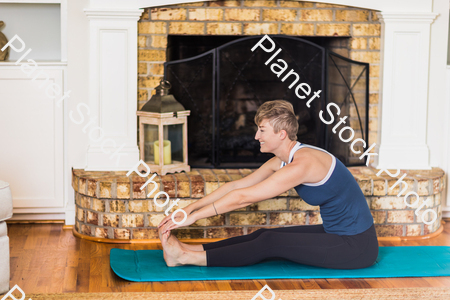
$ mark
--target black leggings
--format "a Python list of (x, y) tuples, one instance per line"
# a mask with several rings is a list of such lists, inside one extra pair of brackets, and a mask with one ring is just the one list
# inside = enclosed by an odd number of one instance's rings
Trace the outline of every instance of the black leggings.
[(301, 264), (336, 269), (356, 269), (368, 267), (374, 264), (378, 256), (378, 241), (374, 225), (364, 232), (356, 235), (341, 235), (326, 233), (322, 224), (318, 225), (307, 225), (267, 229), (260, 229), (250, 234), (231, 238), (216, 242), (203, 245), (207, 259), (207, 266), (238, 266), (251, 265), (267, 259), (278, 258), (286, 259)]

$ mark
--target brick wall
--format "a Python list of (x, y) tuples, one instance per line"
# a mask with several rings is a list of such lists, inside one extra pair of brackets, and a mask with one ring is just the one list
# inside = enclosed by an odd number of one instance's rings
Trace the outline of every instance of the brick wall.
[[(157, 176), (153, 180), (158, 183), (160, 190), (168, 193), (171, 202), (165, 207), (154, 206), (153, 199), (158, 190), (150, 194), (154, 187), (150, 182), (143, 190), (140, 189), (151, 176), (143, 178), (133, 174), (128, 178), (125, 171), (115, 172), (101, 172), (78, 170), (73, 170), (73, 178), (72, 185), (75, 191), (76, 207), (76, 217), (75, 230), (79, 233), (87, 236), (110, 239), (158, 239), (157, 226), (165, 216), (164, 212), (176, 198), (181, 199), (172, 211), (184, 207), (211, 193), (226, 182), (239, 179), (251, 173), (251, 169), (197, 169), (190, 172)], [(351, 167), (350, 171), (354, 176), (365, 196), (375, 222), (375, 227), (379, 237), (402, 236), (419, 236), (433, 233), (440, 227), (442, 217), (441, 198), (444, 188), (444, 171), (438, 168), (418, 171), (411, 170), (405, 171), (407, 175), (404, 179), (408, 185), (408, 191), (416, 191), (420, 197), (418, 205), (413, 208), (406, 207), (402, 197), (397, 197), (400, 187), (389, 190), (396, 180), (386, 175), (376, 176), (377, 170), (364, 167)], [(319, 207), (309, 205), (299, 197), (293, 188), (277, 197), (263, 201), (241, 209), (224, 214), (200, 220), (190, 226), (175, 231), (176, 237), (189, 239), (208, 238), (222, 238), (251, 233), (260, 228), (270, 228), (293, 225), (313, 225), (322, 223)], [(437, 220), (431, 225), (425, 225), (419, 217), (414, 214), (415, 209), (428, 199), (432, 200), (420, 212), (428, 208), (434, 209), (438, 216)], [(425, 220), (430, 221), (433, 216), (427, 216)]]
[[(320, 3), (297, 1), (265, 0), (260, 1), (238, 0), (227, 1), (213, 1), (197, 2), (153, 8), (146, 8), (138, 25), (138, 74), (138, 110), (142, 107), (150, 98), (163, 75), (163, 64), (166, 60), (167, 37), (171, 34), (182, 35), (245, 35), (278, 34), (293, 36), (325, 36), (350, 37), (349, 41), (346, 45), (346, 49), (339, 46), (333, 48), (337, 53), (355, 60), (370, 63), (369, 143), (377, 142), (379, 87), (380, 38), (381, 30), (380, 23), (374, 11), (365, 9)], [(359, 124), (356, 120), (356, 112), (353, 106), (350, 106), (350, 125), (358, 133)], [(359, 137), (357, 133), (354, 138)]]

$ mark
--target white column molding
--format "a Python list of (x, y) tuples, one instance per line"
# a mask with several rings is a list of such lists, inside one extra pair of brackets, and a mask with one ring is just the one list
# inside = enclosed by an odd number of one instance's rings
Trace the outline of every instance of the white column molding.
[(430, 38), (431, 24), (438, 14), (433, 13), (406, 13), (378, 12), (377, 14), (381, 22), (382, 37), (381, 42), (381, 59), (380, 66), (381, 70), (380, 79), (381, 96), (379, 103), (380, 119), (378, 131), (381, 135), (378, 139), (379, 152), (377, 168), (430, 169), (429, 158), (429, 149), (427, 143), (427, 116)]
[[(127, 171), (139, 161), (139, 152), (137, 144), (137, 58), (137, 22), (143, 11), (142, 9), (96, 9), (84, 9), (86, 15), (89, 19), (89, 107), (90, 113), (88, 119), (92, 122), (90, 126), (84, 129), (89, 137), (89, 146), (87, 150), (87, 165), (85, 170), (92, 171), (104, 171), (108, 170), (121, 171)], [(100, 138), (102, 129), (104, 134), (104, 138)], [(86, 109), (81, 110), (87, 114)]]

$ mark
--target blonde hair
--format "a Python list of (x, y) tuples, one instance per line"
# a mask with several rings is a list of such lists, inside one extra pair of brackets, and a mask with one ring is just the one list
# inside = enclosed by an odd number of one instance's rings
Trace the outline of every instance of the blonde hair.
[(254, 120), (257, 126), (265, 119), (267, 119), (273, 128), (275, 133), (277, 133), (281, 130), (285, 130), (290, 140), (295, 141), (297, 140), (298, 124), (297, 118), (296, 118), (293, 107), (291, 103), (285, 100), (274, 100), (272, 101), (268, 101), (262, 104), (258, 109), (255, 116)]

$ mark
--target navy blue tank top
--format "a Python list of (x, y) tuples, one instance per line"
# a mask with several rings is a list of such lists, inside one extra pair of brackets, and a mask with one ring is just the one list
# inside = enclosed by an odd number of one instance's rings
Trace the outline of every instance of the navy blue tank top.
[[(332, 157), (332, 164), (326, 176), (320, 182), (312, 183), (302, 183), (294, 188), (302, 199), (307, 203), (314, 206), (319, 206), (325, 232), (340, 235), (353, 235), (361, 233), (370, 228), (374, 222), (370, 210), (363, 193), (354, 177), (341, 161), (328, 152), (320, 148), (298, 142), (290, 152), (289, 163), (291, 163), (295, 152), (304, 147), (311, 148), (325, 152)], [(286, 162), (282, 162), (281, 167), (285, 166)]]

